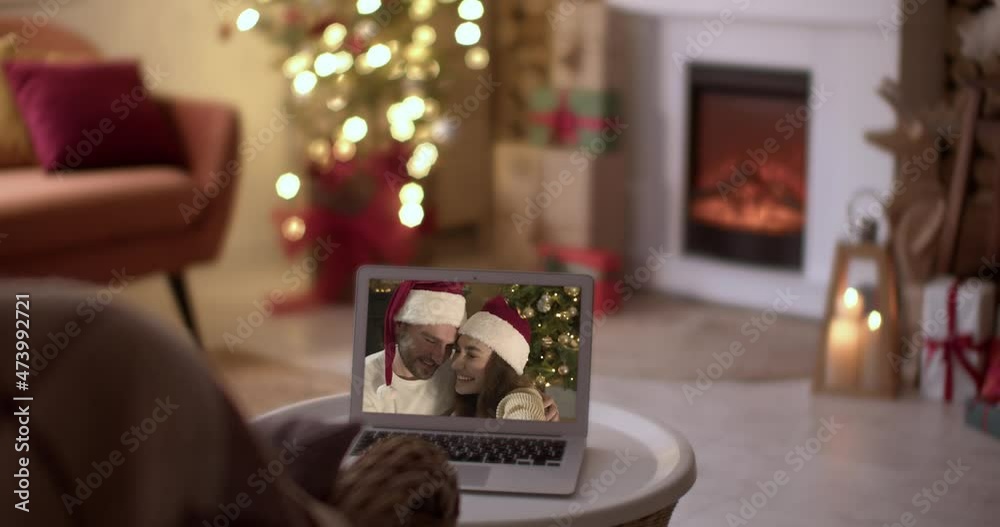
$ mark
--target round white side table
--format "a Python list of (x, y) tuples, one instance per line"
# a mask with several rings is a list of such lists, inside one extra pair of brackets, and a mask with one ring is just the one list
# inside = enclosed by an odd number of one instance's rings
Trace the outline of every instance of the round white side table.
[[(570, 496), (539, 496), (470, 492), (462, 492), (459, 525), (473, 527), (604, 527), (618, 525), (665, 525), (675, 504), (694, 484), (696, 477), (695, 455), (686, 439), (676, 432), (625, 409), (598, 401), (592, 401), (587, 448), (576, 493)], [(345, 394), (308, 400), (283, 407), (256, 418), (252, 425), (260, 431), (271, 430), (290, 418), (302, 418), (332, 423), (346, 422), (349, 414), (349, 396)]]

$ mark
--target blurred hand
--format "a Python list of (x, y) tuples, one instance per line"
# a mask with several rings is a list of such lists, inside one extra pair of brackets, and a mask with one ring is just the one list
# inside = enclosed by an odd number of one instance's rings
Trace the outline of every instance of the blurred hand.
[(550, 422), (558, 422), (560, 419), (559, 409), (553, 398), (552, 398), (546, 394), (542, 394), (545, 415), (545, 419)]

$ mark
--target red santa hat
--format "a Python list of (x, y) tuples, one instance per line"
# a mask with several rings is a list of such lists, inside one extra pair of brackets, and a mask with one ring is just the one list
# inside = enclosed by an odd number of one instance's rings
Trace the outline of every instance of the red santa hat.
[(481, 310), (470, 317), (459, 329), (459, 334), (475, 338), (488, 346), (514, 369), (520, 376), (523, 372), (529, 357), (531, 334), (530, 323), (522, 318), (514, 308), (510, 307), (502, 296), (498, 296), (486, 302)]
[(463, 284), (455, 282), (413, 281), (405, 281), (400, 284), (391, 297), (386, 311), (383, 337), (385, 360), (385, 375), (386, 385), (391, 385), (392, 375), (392, 367), (397, 347), (396, 322), (418, 325), (436, 325), (443, 324), (458, 327), (466, 320), (465, 301), (463, 294)]

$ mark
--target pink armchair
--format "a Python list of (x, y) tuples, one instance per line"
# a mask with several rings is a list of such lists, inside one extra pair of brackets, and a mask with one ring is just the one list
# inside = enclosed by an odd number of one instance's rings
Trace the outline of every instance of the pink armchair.
[[(212, 260), (219, 254), (230, 215), (240, 169), (238, 150), (240, 126), (237, 110), (223, 104), (168, 97), (160, 102), (177, 127), (186, 157), (186, 167), (146, 166), (91, 170), (58, 177), (35, 165), (0, 170), (0, 276), (59, 276), (104, 283), (123, 270), (130, 277), (161, 272), (167, 274), (180, 311), (193, 334), (198, 336), (183, 272), (189, 265)], [(50, 50), (77, 56), (99, 56), (94, 47), (80, 36), (48, 24), (17, 52)], [(21, 30), (21, 20), (0, 19), (0, 35)]]

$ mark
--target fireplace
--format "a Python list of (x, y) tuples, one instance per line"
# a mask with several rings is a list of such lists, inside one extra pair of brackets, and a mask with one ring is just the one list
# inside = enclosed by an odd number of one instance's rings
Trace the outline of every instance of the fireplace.
[(695, 63), (689, 65), (689, 153), (684, 245), (686, 252), (740, 263), (794, 270), (802, 268), (807, 175), (806, 160), (810, 81), (808, 73), (802, 72)]

